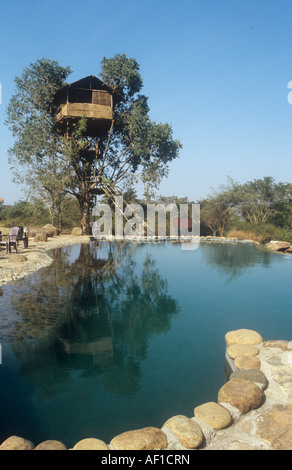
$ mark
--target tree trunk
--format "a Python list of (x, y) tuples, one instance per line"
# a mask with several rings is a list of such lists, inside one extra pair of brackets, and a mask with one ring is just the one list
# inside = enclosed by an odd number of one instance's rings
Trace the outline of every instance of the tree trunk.
[(90, 202), (90, 198), (82, 198), (82, 200), (79, 200), (81, 216), (80, 226), (81, 224), (82, 233), (88, 235), (90, 234), (89, 215)]
[(62, 232), (62, 217), (61, 204), (59, 204), (56, 206), (57, 214), (57, 228), (60, 233)]
[(54, 204), (52, 201), (49, 208), (51, 223), (54, 227), (54, 208), (55, 210)]

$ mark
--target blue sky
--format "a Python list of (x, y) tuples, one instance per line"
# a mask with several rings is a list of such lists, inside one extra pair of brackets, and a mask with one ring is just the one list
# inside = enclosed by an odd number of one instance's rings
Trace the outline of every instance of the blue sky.
[(12, 182), (12, 176), (7, 160), (7, 151), (13, 144), (12, 134), (4, 124), (5, 110), (14, 91), (14, 77), (20, 75), (25, 67), (42, 57), (57, 60), (63, 66), (70, 65), (73, 71), (70, 82), (91, 74), (99, 76), (101, 58), (124, 53), (138, 61), (144, 82), (143, 93), (149, 97), (150, 115), (154, 121), (171, 123), (175, 137), (184, 145), (179, 158), (171, 163), (169, 177), (162, 182), (159, 193), (165, 195), (188, 196), (190, 200), (197, 201), (226, 182), (227, 174), (239, 183), (272, 175), (277, 181), (292, 182), (292, 106), (288, 101), (288, 84), (292, 79), (292, 30), (291, 26), (292, 4), (291, 0), (153, 0), (133, 0), (113, 1), (88, 0), (84, 3), (74, 0), (0, 0), (0, 80), (2, 87), (2, 103), (0, 107), (0, 197), (10, 204), (24, 197), (20, 187)]

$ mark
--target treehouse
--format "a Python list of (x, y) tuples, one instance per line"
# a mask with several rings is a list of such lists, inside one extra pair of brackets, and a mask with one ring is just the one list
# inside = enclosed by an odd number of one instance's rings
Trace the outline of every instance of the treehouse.
[(122, 101), (123, 96), (108, 85), (103, 82), (95, 76), (89, 76), (63, 87), (56, 92), (52, 106), (54, 123), (58, 131), (62, 133), (68, 132), (73, 124), (84, 116), (87, 118), (87, 124), (86, 135), (90, 137), (96, 137), (101, 135), (109, 130), (113, 120), (113, 112), (115, 105)]

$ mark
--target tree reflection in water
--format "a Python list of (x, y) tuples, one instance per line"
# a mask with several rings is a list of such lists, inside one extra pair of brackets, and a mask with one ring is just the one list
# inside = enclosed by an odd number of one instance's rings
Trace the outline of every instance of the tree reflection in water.
[(201, 243), (202, 254), (207, 263), (226, 276), (226, 282), (228, 283), (241, 276), (249, 268), (253, 267), (259, 263), (264, 267), (269, 267), (272, 260), (269, 252), (262, 250), (262, 254), (259, 260), (258, 252), (256, 249), (252, 250), (246, 250), (244, 244), (236, 243), (220, 243), (208, 242), (206, 243)]
[(21, 365), (21, 372), (43, 397), (53, 396), (64, 382), (72, 380), (70, 371), (79, 370), (85, 376), (102, 375), (105, 389), (119, 395), (130, 396), (138, 390), (141, 378), (141, 361), (147, 357), (147, 347), (150, 337), (170, 330), (172, 318), (180, 313), (177, 303), (169, 294), (167, 283), (161, 276), (156, 268), (154, 260), (149, 256), (144, 257), (143, 264), (138, 270), (133, 257), (141, 245), (129, 243), (114, 243), (100, 242), (103, 244), (80, 245), (80, 254), (74, 262), (70, 262), (70, 249), (60, 249), (53, 252), (53, 265), (41, 270), (38, 275), (26, 280), (20, 291), (12, 296), (10, 307), (16, 311), (20, 319), (8, 333), (14, 350)]

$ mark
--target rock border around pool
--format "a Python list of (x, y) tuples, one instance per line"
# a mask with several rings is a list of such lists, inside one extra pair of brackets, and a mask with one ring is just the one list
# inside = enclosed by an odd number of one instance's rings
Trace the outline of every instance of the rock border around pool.
[(99, 450), (103, 451), (160, 450), (280, 450), (292, 450), (292, 341), (274, 340), (265, 341), (257, 331), (246, 329), (238, 329), (225, 334), (226, 352), (225, 370), (226, 374), (226, 381), (218, 391), (217, 401), (207, 402), (195, 407), (193, 416), (176, 415), (170, 418), (159, 428), (150, 426), (143, 428), (124, 432), (114, 437), (108, 444), (96, 437), (84, 438), (68, 449), (64, 443), (57, 440), (48, 440), (35, 445), (30, 440), (17, 436), (11, 436), (0, 445), (0, 450)]

